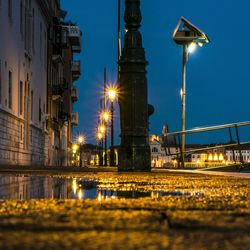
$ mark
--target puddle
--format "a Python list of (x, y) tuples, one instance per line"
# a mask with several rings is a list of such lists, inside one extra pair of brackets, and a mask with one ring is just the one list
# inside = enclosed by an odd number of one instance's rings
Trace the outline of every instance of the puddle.
[(103, 182), (92, 179), (82, 179), (70, 177), (67, 178), (46, 176), (33, 176), (21, 175), (17, 176), (13, 175), (8, 175), (4, 176), (0, 176), (0, 200), (10, 200), (14, 199), (16, 200), (39, 199), (95, 199), (99, 200), (116, 199), (131, 199), (146, 198), (146, 197), (154, 199), (166, 196), (195, 196), (199, 197), (204, 195), (199, 192), (192, 192), (173, 190), (152, 190), (148, 191), (142, 190), (141, 186), (145, 185), (145, 183), (139, 183), (140, 187), (135, 183), (115, 183)]

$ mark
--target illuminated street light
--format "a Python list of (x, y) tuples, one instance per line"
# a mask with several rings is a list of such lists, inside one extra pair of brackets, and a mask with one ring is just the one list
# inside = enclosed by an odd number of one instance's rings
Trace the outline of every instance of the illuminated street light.
[(193, 42), (191, 44), (190, 43), (188, 47), (187, 50), (188, 48), (188, 53), (194, 53), (195, 49), (196, 51), (197, 45), (197, 44)]
[(118, 96), (118, 88), (115, 86), (109, 86), (106, 91), (108, 96), (108, 98), (111, 104), (111, 138), (110, 155), (110, 166), (114, 166), (115, 165), (114, 154), (114, 103), (116, 100)]
[(107, 96), (110, 101), (110, 102), (114, 102), (117, 98), (118, 94), (118, 88), (116, 86), (112, 85), (110, 86), (108, 86), (106, 90)]
[(98, 132), (96, 136), (97, 140), (101, 141), (103, 138), (103, 133), (99, 132)]
[(79, 164), (81, 168), (82, 166), (82, 152), (83, 146), (85, 143), (86, 139), (84, 135), (80, 135), (77, 137), (77, 141), (79, 145), (79, 149), (80, 159), (80, 164)]
[(101, 120), (106, 122), (107, 123), (110, 119), (110, 113), (108, 111), (104, 110), (105, 111), (102, 111), (100, 116)]
[(77, 140), (80, 145), (84, 143), (85, 141), (85, 137), (83, 135), (79, 135), (77, 139)]
[(201, 48), (205, 43), (209, 43), (209, 39), (207, 35), (206, 34), (183, 17), (181, 17), (173, 33), (173, 39), (178, 45), (182, 45), (183, 47), (182, 71), (182, 86), (181, 91), (182, 123), (181, 121), (182, 126), (181, 149), (181, 157), (182, 165), (184, 168), (185, 156), (184, 158), (185, 146), (185, 136), (186, 124), (185, 126), (186, 120), (186, 65), (188, 58), (189, 53), (193, 53), (196, 48), (198, 44)]
[(106, 126), (104, 125), (100, 125), (98, 128), (98, 132), (102, 133), (100, 134), (105, 134), (106, 130)]
[(97, 132), (97, 136), (100, 138), (104, 139), (104, 145), (105, 143), (104, 148), (104, 166), (107, 166), (107, 128), (105, 124), (107, 123), (105, 121), (104, 124), (100, 124), (98, 127)]

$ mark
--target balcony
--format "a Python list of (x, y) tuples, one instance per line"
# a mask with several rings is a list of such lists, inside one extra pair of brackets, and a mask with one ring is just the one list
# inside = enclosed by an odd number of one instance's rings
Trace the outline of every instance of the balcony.
[(78, 90), (75, 86), (74, 88), (73, 86), (71, 94), (72, 100), (74, 102), (76, 102), (78, 99)]
[(71, 115), (71, 124), (77, 126), (78, 126), (78, 112), (72, 112)]
[(64, 26), (64, 28), (67, 28), (68, 32), (68, 36), (70, 43), (72, 47), (72, 51), (77, 53), (81, 52), (81, 32), (79, 27), (78, 26), (74, 26), (70, 25), (72, 26), (68, 25), (70, 26)]
[(59, 99), (61, 98), (59, 97), (62, 97), (64, 90), (62, 85), (60, 84), (54, 84), (56, 85), (52, 85), (52, 100), (55, 101)]
[(81, 66), (80, 61), (73, 61), (72, 64), (72, 69), (71, 67), (72, 73), (72, 77), (74, 81), (79, 79), (79, 78), (81, 74)]

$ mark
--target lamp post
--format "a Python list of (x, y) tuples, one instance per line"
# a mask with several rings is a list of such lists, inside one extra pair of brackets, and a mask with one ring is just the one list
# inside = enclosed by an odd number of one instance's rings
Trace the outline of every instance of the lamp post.
[(77, 139), (79, 146), (80, 160), (80, 165), (79, 163), (80, 167), (82, 167), (82, 149), (83, 145), (85, 142), (85, 137), (83, 135), (79, 135)]
[(102, 131), (104, 132), (102, 132), (104, 135), (104, 152), (105, 150), (104, 159), (104, 166), (105, 166), (109, 165), (107, 163), (107, 130), (108, 122), (110, 119), (110, 115), (108, 111), (107, 110), (103, 110), (101, 113), (101, 120), (103, 123)]
[(98, 145), (100, 148), (98, 150), (99, 154), (98, 152), (99, 158), (98, 165), (101, 166), (103, 166), (103, 155), (102, 157), (103, 149), (103, 144), (102, 146), (103, 138), (103, 134), (99, 131), (97, 131), (96, 137)]
[(118, 90), (116, 86), (109, 86), (107, 89), (107, 93), (109, 101), (110, 101), (111, 125), (111, 138), (110, 155), (110, 166), (115, 166), (114, 148), (114, 103), (117, 98), (118, 92)]
[(107, 166), (107, 144), (106, 140), (107, 136), (106, 137), (107, 133), (107, 130), (106, 125), (101, 123), (98, 127), (97, 137), (101, 139), (102, 141), (104, 137), (105, 144), (104, 142), (105, 145), (104, 146), (104, 164), (102, 165)]
[(181, 157), (182, 167), (185, 167), (185, 140), (186, 120), (186, 66), (188, 59), (188, 55), (194, 51), (198, 44), (201, 48), (205, 43), (209, 43), (209, 39), (207, 35), (193, 24), (183, 17), (181, 17), (173, 33), (173, 40), (179, 45), (183, 45), (182, 66), (182, 77), (181, 100), (181, 127), (182, 131), (181, 140)]

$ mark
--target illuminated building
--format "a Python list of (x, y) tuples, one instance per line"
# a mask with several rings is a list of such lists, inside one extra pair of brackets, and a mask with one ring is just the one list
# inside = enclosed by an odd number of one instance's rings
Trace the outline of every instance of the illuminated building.
[(1, 36), (0, 59), (0, 164), (31, 165), (67, 165), (67, 149), (72, 140), (72, 125), (77, 125), (77, 113), (72, 112), (72, 103), (77, 100), (77, 89), (73, 87), (73, 81), (78, 79), (80, 75), (80, 63), (73, 60), (73, 52), (80, 52), (81, 46), (81, 33), (79, 27), (62, 21), (66, 14), (60, 7), (60, 0), (29, 1), (25, 0), (15, 1), (1, 1), (0, 8), (0, 32)]

